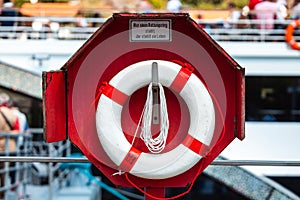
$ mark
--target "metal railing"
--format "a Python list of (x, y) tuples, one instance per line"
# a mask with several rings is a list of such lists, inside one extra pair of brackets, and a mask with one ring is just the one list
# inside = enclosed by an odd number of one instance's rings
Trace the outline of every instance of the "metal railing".
[(44, 39), (51, 39), (84, 40), (88, 39), (97, 29), (97, 28), (103, 24), (106, 19), (104, 18), (84, 18), (90, 25), (95, 24), (94, 27), (75, 27), (79, 19), (72, 17), (23, 17), (0, 17), (0, 22), (11, 22), (12, 26), (0, 26), (0, 38), (5, 39), (18, 39), (22, 40), (31, 39), (37, 40)]
[[(60, 169), (61, 163), (42, 163), (35, 159), (34, 158), (31, 162), (33, 166), (31, 170), (32, 178), (31, 184), (36, 185), (40, 185), (44, 181), (48, 186), (48, 199), (50, 200), (54, 198), (54, 195), (57, 190), (59, 185), (65, 180), (68, 175), (68, 171)], [(57, 157), (68, 157), (71, 153), (71, 144), (69, 140), (52, 143), (46, 143), (43, 139), (43, 128), (39, 128), (35, 129), (30, 129), (33, 136), (32, 145), (32, 155), (31, 153), (32, 158), (42, 157), (46, 158)]]
[[(0, 192), (3, 197), (5, 196), (11, 191), (22, 185), (23, 191), (15, 191), (20, 192), (22, 196), (25, 194), (26, 186), (31, 180), (30, 172), (31, 164), (29, 163), (19, 162), (17, 160), (13, 162), (7, 161), (1, 162), (0, 171), (0, 177), (1, 181)], [(32, 136), (28, 134), (15, 134), (0, 132), (0, 141), (3, 146), (4, 147), (0, 153), (1, 156), (10, 157), (16, 157), (23, 156), (25, 157), (31, 155), (32, 145), (31, 140), (32, 142)]]
[[(18, 196), (26, 199), (26, 186), (29, 184), (41, 184), (40, 179), (46, 180), (49, 185), (49, 199), (52, 199), (51, 194), (52, 196), (54, 188), (53, 183), (55, 181), (62, 181), (64, 171), (60, 171), (60, 163), (40, 163), (34, 159), (30, 162), (23, 162), (21, 158), (31, 157), (35, 158), (40, 156), (45, 158), (50, 157), (65, 157), (71, 154), (71, 146), (69, 141), (63, 141), (55, 143), (46, 143), (41, 139), (43, 134), (43, 129), (31, 129), (30, 134), (16, 134), (0, 132), (0, 141), (4, 146), (3, 152), (0, 152), (1, 157), (9, 160), (1, 160), (2, 165), (0, 169), (1, 180), (0, 193), (5, 197), (12, 193)], [(12, 144), (16, 144), (16, 148), (11, 150), (10, 146)], [(42, 168), (41, 165), (45, 165)]]
[[(285, 42), (286, 27), (294, 20), (273, 20), (271, 23), (275, 26), (272, 29), (262, 28), (259, 27), (266, 27), (265, 25), (270, 23), (270, 21), (264, 20), (248, 20), (242, 19), (240, 20), (209, 20), (211, 21), (199, 20), (197, 21), (205, 30), (213, 38), (218, 41), (231, 41), (254, 42)], [(300, 30), (295, 29), (294, 34), (296, 40), (300, 40)]]
[[(83, 27), (78, 27), (77, 23), (79, 19), (75, 17), (0, 17), (0, 23), (6, 21), (11, 21), (13, 25), (11, 26), (0, 26), (0, 39), (39, 40), (54, 39), (59, 40), (86, 40), (108, 19), (104, 18), (84, 18), (89, 26)], [(274, 28), (270, 29), (259, 28), (271, 22), (264, 20), (251, 20), (247, 19), (235, 20), (220, 19), (208, 20), (203, 19), (195, 21), (217, 41), (243, 41), (247, 42), (251, 41), (262, 42), (281, 42), (285, 41), (286, 26), (294, 20), (273, 20)], [(300, 30), (296, 29), (294, 33), (296, 40), (300, 40)]]
[[(300, 161), (275, 160), (215, 160), (209, 165), (222, 166), (271, 166), (280, 167), (284, 166), (289, 167), (300, 167)], [(60, 157), (30, 157), (32, 156), (26, 157), (4, 157), (0, 156), (0, 162), (13, 162), (17, 161), (22, 162), (31, 162), (52, 163), (90, 163), (90, 161), (86, 158), (82, 158)]]

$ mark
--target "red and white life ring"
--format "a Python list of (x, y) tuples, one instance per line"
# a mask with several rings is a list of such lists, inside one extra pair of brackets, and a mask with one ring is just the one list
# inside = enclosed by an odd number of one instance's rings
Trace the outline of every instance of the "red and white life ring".
[[(103, 149), (118, 168), (118, 169), (146, 179), (166, 179), (183, 173), (193, 167), (203, 156), (199, 152), (203, 145), (209, 146), (214, 135), (215, 121), (215, 114), (214, 105), (210, 95), (206, 88), (200, 79), (188, 69), (172, 62), (160, 60), (149, 60), (136, 63), (122, 70), (111, 79), (107, 87), (103, 90), (98, 103), (96, 114), (96, 127), (98, 136)], [(165, 153), (155, 154), (142, 152), (131, 145), (124, 135), (121, 125), (121, 114), (124, 103), (129, 96), (139, 89), (148, 85), (151, 81), (151, 67), (153, 62), (157, 62), (158, 66), (159, 82), (164, 86), (174, 91), (179, 93), (187, 105), (190, 115), (190, 125), (187, 136), (177, 147)]]
[(290, 46), (291, 48), (296, 50), (300, 50), (300, 46), (296, 41), (294, 38), (293, 34), (295, 29), (296, 28), (300, 26), (300, 19), (299, 19), (297, 20), (296, 20), (292, 22), (288, 25), (286, 29), (286, 33), (285, 38), (286, 36), (286, 41)]

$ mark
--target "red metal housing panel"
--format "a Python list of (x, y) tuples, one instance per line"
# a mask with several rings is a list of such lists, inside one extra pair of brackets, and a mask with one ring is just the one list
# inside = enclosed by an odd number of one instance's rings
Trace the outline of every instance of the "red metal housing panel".
[(236, 85), (238, 90), (237, 93), (237, 116), (236, 114), (237, 118), (236, 124), (237, 128), (237, 133), (236, 137), (241, 140), (243, 140), (245, 137), (245, 84), (244, 69), (241, 69), (237, 75), (237, 81)]
[(66, 138), (66, 126), (67, 122), (66, 117), (66, 100), (65, 77), (65, 73), (62, 71), (55, 71), (51, 72), (43, 73), (43, 101), (44, 123), (44, 139), (48, 142), (55, 142), (67, 139)]

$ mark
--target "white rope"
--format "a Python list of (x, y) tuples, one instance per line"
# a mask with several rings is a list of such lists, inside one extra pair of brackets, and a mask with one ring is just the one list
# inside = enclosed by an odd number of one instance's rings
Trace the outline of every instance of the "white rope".
[[(133, 139), (131, 143), (131, 145), (132, 147), (134, 143), (139, 129), (141, 123), (142, 117), (144, 113), (145, 108), (144, 106), (141, 116), (137, 125), (137, 129), (136, 127), (135, 133)], [(125, 172), (121, 170), (118, 171), (112, 174), (112, 176), (119, 175), (123, 175)]]
[(112, 176), (120, 175), (120, 176), (124, 174), (126, 172), (124, 172), (120, 170), (116, 172), (111, 175)]
[[(151, 131), (152, 120), (153, 102), (153, 91), (152, 86), (153, 86), (152, 82), (151, 82), (148, 87), (147, 98), (140, 118), (133, 138), (131, 145), (133, 145), (139, 129), (141, 123), (142, 123), (141, 132), (140, 138), (141, 137), (150, 152), (153, 153), (157, 154), (161, 152), (162, 152), (165, 147), (168, 134), (169, 126), (169, 122), (167, 108), (166, 100), (163, 87), (159, 82), (158, 84), (159, 88), (160, 108), (160, 133), (157, 137), (153, 139)], [(118, 175), (122, 175), (126, 172), (120, 170), (112, 174), (112, 176)]]
[(151, 153), (160, 153), (165, 147), (168, 134), (169, 126), (169, 122), (167, 108), (166, 100), (163, 87), (159, 82), (158, 84), (159, 88), (160, 106), (160, 131), (159, 135), (155, 138), (153, 139), (151, 131), (152, 120), (153, 100), (153, 92), (152, 88), (153, 84), (151, 82), (148, 87), (147, 97), (143, 112), (141, 118), (142, 116), (141, 138)]

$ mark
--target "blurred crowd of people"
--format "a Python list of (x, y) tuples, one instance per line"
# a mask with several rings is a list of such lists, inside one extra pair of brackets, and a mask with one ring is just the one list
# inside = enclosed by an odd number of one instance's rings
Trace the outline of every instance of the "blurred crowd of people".
[[(289, 7), (286, 0), (249, 0), (248, 6), (247, 4), (241, 9), (237, 9), (234, 3), (228, 3), (228, 9), (230, 14), (227, 20), (231, 22), (235, 22), (239, 20), (258, 20), (262, 23), (255, 24), (255, 28), (264, 29), (285, 28), (279, 25), (278, 26), (273, 22), (276, 20), (278, 25), (280, 22), (284, 22), (284, 20), (289, 19), (295, 20), (300, 18), (300, 0), (294, 0), (293, 4)], [(253, 25), (247, 24), (243, 24), (227, 23), (224, 28), (254, 28)]]
[[(229, 16), (225, 19), (223, 19), (222, 25), (217, 28), (253, 28), (264, 29), (285, 28), (284, 20), (289, 19), (295, 20), (300, 18), (300, 0), (249, 0), (248, 4), (241, 9), (237, 7), (233, 1), (228, 3), (228, 10)], [(165, 10), (172, 13), (185, 12), (189, 11), (183, 8), (183, 3), (179, 0), (168, 0)], [(152, 7), (151, 3), (147, 0), (137, 0), (141, 3), (138, 4), (137, 11), (143, 13), (148, 13), (152, 12)], [(202, 15), (200, 9), (198, 16), (197, 14), (197, 19), (204, 19)], [(250, 20), (254, 20), (251, 23)]]
[[(255, 20), (255, 19), (263, 21), (264, 20), (269, 22), (260, 25), (258, 24), (255, 28), (274, 29), (273, 19), (278, 21), (288, 19), (300, 19), (300, 0), (249, 0), (248, 4), (241, 9), (236, 7), (235, 3), (233, 1), (228, 3), (228, 7), (229, 17), (224, 20), (230, 21), (245, 20), (243, 19)], [(129, 12), (148, 13), (157, 12), (149, 0), (137, 0), (133, 10), (127, 11)], [(166, 6), (161, 9), (171, 13), (186, 12), (190, 11), (186, 9), (183, 9), (183, 5), (181, 0), (168, 0)], [(83, 11), (79, 10), (75, 17), (76, 17), (77, 21), (75, 25), (82, 28), (89, 27), (95, 27), (99, 26), (99, 23), (89, 23), (86, 19), (85, 13)], [(4, 0), (5, 3), (0, 11), (0, 16), (17, 16), (18, 14), (13, 7), (13, 3), (10, 2), (10, 0)], [(12, 26), (14, 22), (9, 20), (7, 21), (1, 21), (3, 26)], [(224, 28), (233, 28), (237, 27), (229, 23), (224, 23)], [(102, 17), (99, 11), (93, 16), (88, 17), (98, 18)], [(199, 12), (198, 18), (201, 19), (201, 9)], [(127, 12), (124, 7), (125, 10), (119, 10), (122, 12)], [(290, 2), (293, 2), (292, 6)]]

